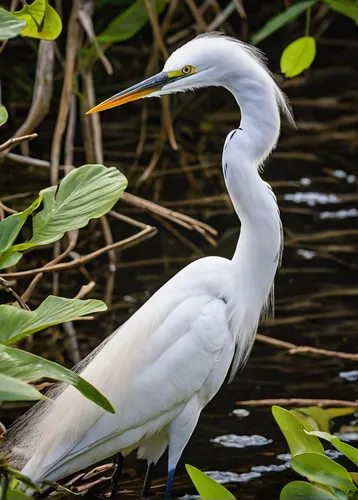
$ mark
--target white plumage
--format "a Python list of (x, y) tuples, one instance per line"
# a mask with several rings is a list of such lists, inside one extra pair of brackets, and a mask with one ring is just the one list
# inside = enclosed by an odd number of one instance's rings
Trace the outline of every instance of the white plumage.
[[(229, 133), (224, 146), (223, 167), (226, 185), (242, 224), (237, 248), (232, 260), (216, 257), (203, 258), (187, 266), (157, 292), (93, 354), (80, 365), (79, 372), (109, 398), (117, 413), (111, 415), (86, 399), (72, 387), (63, 388), (53, 403), (41, 403), (27, 414), (9, 433), (6, 448), (15, 447), (14, 460), (16, 465), (16, 454), (21, 455), (18, 463), (24, 463), (23, 472), (39, 483), (44, 479), (57, 480), (119, 452), (124, 456), (138, 447), (140, 456), (155, 464), (169, 445), (169, 476), (167, 495), (171, 495), (171, 481), (178, 461), (197, 423), (201, 411), (217, 392), (227, 376), (233, 377), (240, 365), (244, 364), (250, 352), (260, 318), (264, 314), (271, 314), (273, 282), (282, 249), (282, 230), (276, 200), (270, 188), (260, 177), (258, 168), (277, 142), (280, 126), (279, 107), (290, 117), (285, 98), (259, 58), (257, 51), (230, 38), (216, 33), (198, 37), (173, 53), (167, 61), (158, 81), (168, 80), (159, 88), (154, 85), (149, 97), (210, 85), (223, 86), (232, 92), (240, 106), (242, 114), (240, 128)], [(123, 96), (144, 97), (134, 88), (114, 96), (117, 106)], [(196, 70), (190, 75), (172, 77), (187, 64)], [(106, 107), (112, 107), (111, 99), (106, 101)], [(148, 88), (148, 79), (143, 88)]]

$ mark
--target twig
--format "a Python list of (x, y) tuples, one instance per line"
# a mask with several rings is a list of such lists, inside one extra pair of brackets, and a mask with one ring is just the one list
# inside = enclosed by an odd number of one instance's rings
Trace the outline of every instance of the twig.
[(52, 265), (47, 265), (43, 267), (20, 272), (10, 273), (0, 275), (0, 277), (17, 278), (21, 278), (31, 276), (40, 273), (53, 272), (70, 269), (83, 265), (87, 263), (112, 249), (123, 250), (131, 247), (153, 236), (157, 231), (157, 229), (151, 226), (145, 226), (147, 228), (134, 235), (125, 239), (99, 249), (89, 254), (75, 258), (72, 262), (69, 262)]
[(74, 298), (77, 299), (81, 299), (87, 295), (96, 285), (96, 283), (95, 281), (91, 281), (87, 284), (82, 286), (80, 290), (76, 295)]
[(168, 52), (163, 39), (161, 31), (159, 25), (157, 16), (153, 8), (151, 0), (144, 0), (145, 5), (148, 13), (148, 17), (151, 25), (156, 42), (165, 60), (168, 58)]
[(202, 16), (194, 0), (185, 0), (185, 2), (189, 8), (196, 22), (197, 26), (197, 31), (200, 31), (204, 32), (208, 31), (208, 28), (203, 17)]
[(111, 63), (105, 55), (96, 37), (94, 29), (93, 22), (91, 17), (93, 13), (94, 5), (94, 1), (88, 1), (80, 0), (78, 6), (78, 18), (91, 43), (92, 43), (96, 49), (98, 55), (105, 69), (108, 74), (113, 74), (113, 69)]
[(202, 234), (199, 228), (206, 232), (207, 232), (214, 236), (217, 236), (217, 231), (212, 227), (198, 220), (186, 215), (172, 210), (145, 199), (139, 197), (128, 192), (124, 192), (121, 199), (126, 202), (132, 205), (140, 208), (157, 214), (174, 221), (178, 224), (183, 226), (190, 230), (196, 230)]
[[(62, 260), (68, 255), (72, 252), (76, 245), (78, 237), (78, 230), (68, 232), (68, 238), (69, 240), (67, 248), (65, 249), (63, 253), (57, 256), (51, 261), (44, 266), (45, 268), (56, 264)], [(22, 295), (23, 302), (28, 302), (36, 286), (43, 276), (43, 272), (41, 272), (35, 276), (31, 282), (28, 287)]]
[(125, 215), (119, 213), (113, 210), (112, 209), (109, 213), (109, 215), (117, 219), (128, 223), (131, 225), (144, 229), (146, 228), (146, 224), (136, 220), (132, 218)]
[(257, 341), (272, 345), (276, 347), (288, 350), (288, 353), (292, 355), (297, 354), (304, 354), (315, 355), (358, 361), (358, 354), (352, 354), (338, 351), (334, 351), (307, 346), (299, 346), (292, 343), (283, 341), (267, 336), (261, 334), (257, 334), (256, 339)]
[(65, 156), (64, 160), (65, 166), (65, 176), (72, 170), (73, 163), (74, 144), (76, 124), (77, 104), (77, 100), (76, 96), (72, 93), (70, 105), (67, 128), (66, 132), (65, 141)]
[[(19, 129), (15, 132), (14, 137), (24, 136), (32, 133), (34, 129), (38, 126), (49, 112), (51, 100), (53, 92), (54, 49), (56, 43), (54, 42), (46, 40), (40, 40), (37, 59), (36, 74), (32, 101), (30, 109), (26, 119)], [(7, 154), (16, 143), (13, 143), (6, 152)], [(28, 151), (26, 149), (22, 149), (22, 153), (28, 155)]]
[(75, 328), (72, 321), (68, 321), (68, 322), (63, 323), (63, 328), (69, 340), (71, 348), (69, 353), (71, 358), (72, 363), (75, 365), (81, 361), (81, 355), (78, 341)]
[(17, 154), (13, 153), (7, 153), (7, 158), (21, 164), (30, 165), (37, 167), (48, 168), (50, 167), (50, 162), (43, 160), (30, 157)]
[(77, 20), (77, 3), (73, 2), (72, 8), (68, 24), (68, 30), (66, 46), (66, 55), (65, 72), (58, 114), (51, 149), (51, 156), (50, 179), (52, 185), (57, 184), (59, 177), (59, 164), (60, 158), (62, 137), (65, 130), (72, 92), (73, 78), (75, 65), (77, 54), (78, 43), (80, 34), (80, 27)]
[(277, 399), (270, 399), (252, 400), (238, 401), (234, 404), (241, 406), (248, 406), (252, 407), (269, 406), (275, 405), (284, 406), (308, 406), (331, 407), (358, 407), (358, 401), (353, 401), (330, 399), (313, 399), (285, 398), (279, 398)]
[(28, 141), (38, 137), (38, 134), (36, 133), (18, 137), (14, 137), (8, 140), (4, 143), (0, 145), (0, 151), (4, 151), (5, 150), (11, 146), (19, 143), (24, 141)]
[(5, 291), (11, 293), (18, 303), (22, 309), (30, 311), (30, 309), (27, 305), (17, 293), (10, 287), (8, 282), (3, 278), (0, 277), (0, 285), (2, 285), (4, 287)]

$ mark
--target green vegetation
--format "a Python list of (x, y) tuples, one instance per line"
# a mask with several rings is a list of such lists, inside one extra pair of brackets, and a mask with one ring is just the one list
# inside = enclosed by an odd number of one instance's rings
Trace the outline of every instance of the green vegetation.
[[(318, 3), (318, 0), (306, 0), (294, 4), (288, 7), (285, 11), (274, 16), (257, 32), (252, 36), (251, 41), (254, 45), (258, 44), (276, 31), (293, 22), (299, 16), (306, 13), (306, 19), (305, 36), (294, 41), (286, 47), (281, 56), (281, 70), (288, 79), (297, 76), (310, 67), (314, 60), (316, 55), (316, 40), (311, 36), (309, 36), (311, 20), (311, 10), (314, 5)], [(322, 0), (329, 8), (342, 14), (350, 18), (358, 25), (358, 3), (354, 0)]]
[[(325, 455), (319, 438), (329, 441), (357, 466), (358, 460), (358, 449), (341, 442), (337, 437), (331, 435), (328, 431), (330, 420), (336, 414), (332, 410), (328, 412), (322, 408), (312, 407), (290, 411), (274, 405), (272, 411), (274, 417), (285, 437), (291, 453), (291, 467), (299, 474), (307, 478), (311, 484), (300, 481), (295, 481), (285, 486), (280, 494), (280, 500), (298, 500), (304, 498), (308, 500), (322, 499), (353, 500), (358, 499), (358, 489), (355, 484), (354, 473), (352, 475), (343, 467)], [(337, 416), (343, 413), (338, 409)]]

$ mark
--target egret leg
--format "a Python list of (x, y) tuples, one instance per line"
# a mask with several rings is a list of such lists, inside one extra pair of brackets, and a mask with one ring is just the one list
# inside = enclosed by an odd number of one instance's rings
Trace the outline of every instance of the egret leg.
[(168, 471), (168, 476), (166, 485), (165, 496), (165, 500), (171, 500), (172, 498), (172, 492), (173, 482), (175, 474), (175, 468), (172, 469)]
[(152, 480), (154, 473), (155, 465), (152, 461), (152, 463), (148, 463), (148, 465), (144, 483), (141, 494), (141, 500), (144, 500), (149, 499)]
[(115, 497), (118, 493), (119, 489), (119, 485), (123, 464), (123, 456), (120, 452), (114, 456), (114, 461), (115, 469), (111, 479), (112, 486), (111, 497)]

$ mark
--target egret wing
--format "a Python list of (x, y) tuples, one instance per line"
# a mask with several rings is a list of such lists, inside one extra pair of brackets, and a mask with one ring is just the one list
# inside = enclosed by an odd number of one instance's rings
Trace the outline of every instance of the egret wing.
[[(37, 477), (44, 478), (79, 456), (83, 458), (80, 465), (65, 471), (69, 473), (109, 456), (113, 447), (118, 451), (136, 446), (162, 428), (179, 413), (186, 401), (203, 388), (228, 336), (225, 303), (212, 293), (210, 286), (196, 287), (191, 284), (190, 273), (186, 273), (184, 279), (169, 282), (117, 331), (81, 374), (107, 396), (117, 411), (115, 415), (108, 414), (69, 387), (57, 398), (53, 407), (40, 422), (42, 439), (39, 437), (34, 459), (29, 461), (29, 473), (35, 468)], [(205, 278), (208, 283), (212, 282), (206, 272)], [(216, 269), (215, 280), (221, 273)], [(95, 460), (90, 451), (95, 449)], [(177, 287), (173, 294), (173, 287), (176, 283)]]

